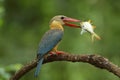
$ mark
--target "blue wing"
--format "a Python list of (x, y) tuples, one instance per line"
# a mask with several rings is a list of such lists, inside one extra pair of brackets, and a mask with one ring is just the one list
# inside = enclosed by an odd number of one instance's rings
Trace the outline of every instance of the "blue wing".
[(62, 39), (63, 33), (63, 31), (58, 29), (52, 29), (54, 30), (50, 30), (47, 32), (45, 34), (42, 38), (39, 45), (38, 54), (37, 54), (39, 59), (35, 73), (35, 77), (37, 77), (40, 71), (41, 66), (44, 59), (43, 56), (46, 54), (56, 46), (58, 42)]
[(40, 56), (42, 56), (54, 48), (57, 44), (62, 38), (63, 34), (63, 31), (58, 29), (53, 29), (51, 30), (50, 30), (47, 32), (45, 34), (42, 38), (39, 45), (38, 54)]

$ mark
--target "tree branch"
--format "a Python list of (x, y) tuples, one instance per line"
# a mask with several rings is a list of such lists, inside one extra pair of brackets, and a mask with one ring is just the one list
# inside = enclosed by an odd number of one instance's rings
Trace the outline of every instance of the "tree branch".
[[(91, 64), (95, 66), (96, 67), (103, 69), (105, 69), (110, 72), (114, 74), (120, 78), (120, 68), (116, 65), (111, 62), (107, 59), (99, 55), (92, 55), (94, 54), (88, 55), (87, 54), (81, 55), (71, 54), (64, 52), (61, 51), (62, 54), (56, 55), (49, 55), (45, 56), (45, 58), (43, 64), (55, 61), (63, 61), (78, 62), (82, 62)], [(28, 64), (24, 66), (11, 77), (10, 80), (18, 80), (24, 75), (31, 70), (37, 66), (37, 59), (34, 60)]]

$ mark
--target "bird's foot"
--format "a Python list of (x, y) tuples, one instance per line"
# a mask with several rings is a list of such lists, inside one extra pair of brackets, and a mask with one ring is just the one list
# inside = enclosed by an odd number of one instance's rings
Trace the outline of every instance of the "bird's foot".
[(57, 55), (64, 54), (64, 52), (62, 51), (54, 51), (56, 52), (51, 51), (50, 54), (53, 55)]
[(51, 51), (49, 54), (54, 55), (56, 55), (56, 52)]
[(56, 51), (56, 54), (60, 55), (58, 54), (64, 54), (64, 52), (62, 51)]

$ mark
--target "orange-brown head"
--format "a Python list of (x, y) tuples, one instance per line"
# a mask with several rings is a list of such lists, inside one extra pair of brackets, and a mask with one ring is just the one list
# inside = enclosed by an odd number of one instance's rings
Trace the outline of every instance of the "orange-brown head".
[(53, 17), (50, 22), (50, 28), (53, 29), (62, 29), (63, 31), (63, 25), (64, 25), (75, 28), (79, 28), (81, 27), (75, 24), (69, 23), (72, 22), (80, 22), (80, 20), (75, 19), (67, 17), (67, 16), (62, 15), (58, 15), (58, 16)]

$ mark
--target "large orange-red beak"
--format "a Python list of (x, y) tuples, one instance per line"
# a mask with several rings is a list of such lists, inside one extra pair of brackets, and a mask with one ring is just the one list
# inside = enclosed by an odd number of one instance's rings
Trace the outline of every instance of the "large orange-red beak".
[(69, 23), (70, 22), (80, 22), (80, 20), (75, 19), (67, 17), (66, 16), (63, 20), (63, 21), (65, 24), (67, 26), (75, 28), (79, 28), (81, 27), (75, 24)]

